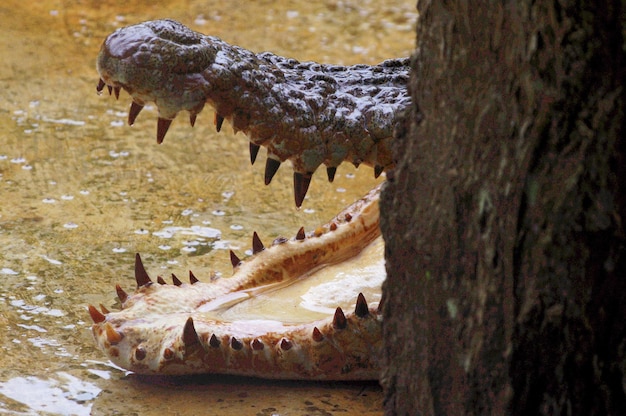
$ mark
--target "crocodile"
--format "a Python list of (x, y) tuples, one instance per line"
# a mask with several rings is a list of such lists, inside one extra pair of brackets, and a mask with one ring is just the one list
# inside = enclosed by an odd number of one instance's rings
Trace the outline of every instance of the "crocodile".
[[(138, 253), (135, 260), (136, 290), (130, 295), (117, 284), (116, 289), (122, 308), (118, 311), (88, 306), (95, 342), (115, 364), (137, 373), (167, 375), (217, 373), (279, 379), (327, 380), (354, 380), (379, 379), (378, 357), (382, 344), (382, 317), (379, 298), (367, 301), (358, 280), (347, 283), (344, 289), (351, 298), (350, 309), (338, 305), (331, 314), (303, 322), (232, 314), (240, 303), (311, 278), (320, 270), (375, 250), (378, 263), (382, 262), (378, 201), (381, 184), (322, 226), (308, 232), (301, 228), (292, 239), (279, 238), (266, 248), (256, 232), (252, 236), (252, 255), (242, 260), (234, 251), (229, 252), (234, 276), (201, 283), (191, 271), (188, 284), (172, 275), (172, 285), (158, 277), (156, 283), (147, 273)], [(105, 88), (118, 99), (122, 89), (132, 97), (127, 119), (131, 126), (146, 103), (155, 103), (158, 110), (156, 141), (162, 143), (173, 119), (181, 112), (188, 113), (191, 126), (207, 103), (215, 110), (214, 124), (219, 132), (225, 119), (249, 138), (250, 160), (254, 165), (261, 146), (267, 149), (264, 183), (268, 185), (283, 162), (289, 160), (293, 167), (294, 201), (297, 208), (303, 204), (313, 173), (324, 163), (330, 183), (342, 161), (373, 167), (375, 178), (395, 167), (390, 146), (404, 111), (411, 104), (408, 90), (409, 58), (391, 59), (376, 65), (356, 65), (346, 66), (297, 61), (267, 52), (257, 54), (214, 37), (195, 32), (178, 22), (169, 19), (145, 22), (116, 30), (105, 39), (96, 62), (100, 78), (96, 88), (99, 95)]]

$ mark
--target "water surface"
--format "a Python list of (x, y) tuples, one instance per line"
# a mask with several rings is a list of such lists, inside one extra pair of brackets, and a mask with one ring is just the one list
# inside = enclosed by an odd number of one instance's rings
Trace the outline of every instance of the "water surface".
[(205, 110), (192, 130), (184, 117), (175, 120), (162, 146), (156, 144), (156, 111), (146, 107), (133, 127), (125, 125), (130, 99), (123, 91), (119, 100), (96, 94), (95, 58), (104, 36), (121, 26), (157, 18), (172, 17), (199, 31), (256, 51), (268, 50), (304, 60), (349, 64), (378, 62), (387, 58), (408, 55), (414, 43), (413, 26), (416, 16), (413, 1), (159, 1), (56, 1), (24, 2), (5, 0), (0, 8), (0, 148), (0, 294), (0, 414), (326, 414), (330, 412), (380, 414), (383, 395), (376, 383), (270, 383), (242, 378), (210, 377), (171, 380), (139, 378), (111, 365), (93, 344), (86, 304), (116, 306), (115, 283), (131, 291), (134, 286), (132, 271), (134, 254), (140, 252), (150, 273), (183, 276), (191, 268), (201, 280), (213, 271), (229, 276), (228, 248), (243, 254), (249, 248), (251, 235), (255, 229), (266, 243), (280, 235), (292, 237), (301, 225), (310, 231), (374, 185), (372, 169), (341, 165), (334, 184), (328, 184), (322, 172), (315, 177), (301, 211), (294, 208), (291, 167), (283, 165), (269, 187), (263, 185), (263, 157), (251, 168), (245, 137), (226, 126), (219, 135), (214, 131), (212, 112)]

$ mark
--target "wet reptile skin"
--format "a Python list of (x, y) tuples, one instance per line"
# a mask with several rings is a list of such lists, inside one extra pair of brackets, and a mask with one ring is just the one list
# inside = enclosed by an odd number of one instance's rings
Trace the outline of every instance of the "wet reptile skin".
[(378, 173), (393, 166), (389, 143), (401, 112), (410, 104), (407, 87), (409, 58), (388, 60), (378, 65), (363, 65), (343, 66), (303, 62), (278, 56), (268, 52), (257, 54), (210, 36), (200, 34), (173, 20), (159, 20), (119, 29), (106, 39), (98, 56), (97, 67), (102, 79), (106, 85), (127, 90), (137, 105), (155, 101), (161, 120), (172, 120), (180, 111), (187, 110), (194, 119), (207, 103), (214, 107), (219, 117), (229, 120), (235, 131), (243, 131), (254, 145), (262, 145), (268, 149), (268, 157), (278, 161), (291, 160), (295, 172), (309, 177), (322, 163), (332, 169), (344, 161), (376, 167)]
[[(333, 179), (336, 167), (344, 161), (373, 166), (376, 176), (393, 165), (390, 148), (395, 126), (410, 101), (406, 87), (408, 76), (408, 58), (388, 60), (378, 65), (341, 66), (297, 61), (266, 52), (257, 54), (210, 36), (200, 34), (171, 19), (147, 22), (117, 30), (104, 41), (96, 63), (101, 78), (97, 88), (99, 92), (106, 87), (118, 97), (120, 89), (126, 90), (134, 99), (129, 112), (130, 125), (146, 103), (154, 102), (158, 108), (157, 142), (162, 141), (173, 118), (181, 111), (188, 111), (192, 126), (206, 103), (215, 108), (218, 131), (224, 118), (249, 137), (252, 163), (261, 145), (268, 149), (265, 177), (267, 185), (282, 161), (291, 160), (294, 170), (295, 205), (302, 205), (311, 176), (321, 164), (326, 164), (329, 181)], [(231, 252), (235, 276), (212, 283), (198, 283), (194, 276), (187, 285), (175, 280), (174, 285), (154, 284), (147, 275), (138, 257), (136, 268), (137, 291), (130, 296), (118, 286), (122, 310), (115, 313), (90, 307), (96, 344), (117, 364), (140, 373), (179, 374), (206, 372), (228, 373), (274, 378), (317, 379), (374, 379), (378, 377), (377, 355), (382, 342), (382, 318), (375, 303), (369, 305), (357, 288), (357, 282), (344, 290), (353, 291), (354, 309), (345, 313), (340, 307), (329, 319), (303, 324), (226, 321), (207, 313), (206, 307), (239, 296), (246, 297), (259, 286), (298, 278), (321, 266), (357, 255), (378, 236), (378, 197), (380, 186), (328, 223), (307, 235), (302, 229), (294, 239), (281, 241), (266, 250), (255, 235), (252, 257), (243, 262)]]

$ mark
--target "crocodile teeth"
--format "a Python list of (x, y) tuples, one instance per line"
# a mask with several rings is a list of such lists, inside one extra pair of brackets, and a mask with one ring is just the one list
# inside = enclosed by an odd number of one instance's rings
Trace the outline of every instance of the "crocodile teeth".
[(185, 346), (186, 347), (190, 347), (196, 345), (200, 343), (199, 337), (195, 328), (192, 317), (189, 317), (186, 322), (184, 327), (182, 336), (182, 340)]
[(296, 240), (300, 240), (298, 241), (304, 240), (306, 236), (305, 233), (304, 227), (301, 227), (298, 231), (296, 235)]
[(209, 341), (209, 345), (213, 348), (217, 348), (219, 347), (221, 343), (220, 341), (215, 334), (212, 334)]
[(240, 350), (243, 348), (243, 344), (241, 341), (234, 337), (231, 338), (231, 342), (230, 344), (232, 349), (235, 350)]
[(305, 174), (297, 172), (294, 172), (294, 191), (295, 201), (296, 207), (300, 208), (308, 190), (312, 176), (312, 174)]
[(384, 169), (384, 167), (379, 165), (376, 165), (374, 168), (374, 174), (375, 178), (378, 178), (380, 176)]
[(269, 185), (276, 172), (282, 163), (271, 155), (268, 155), (268, 157), (266, 160), (265, 173), (265, 177), (264, 179), (265, 185)]
[(142, 346), (138, 347), (137, 347), (135, 351), (135, 358), (139, 361), (141, 361), (146, 358), (147, 354), (147, 352), (144, 347), (140, 347)]
[(164, 280), (162, 276), (158, 275), (160, 276), (157, 276), (157, 283), (160, 285), (167, 285), (166, 281)]
[(106, 319), (105, 315), (98, 311), (94, 306), (90, 305), (88, 307), (89, 314), (96, 325), (98, 323), (104, 322)]
[(165, 119), (160, 117), (158, 118), (157, 129), (157, 143), (160, 144), (162, 143), (167, 132), (173, 120), (169, 119)]
[(192, 285), (199, 282), (199, 278), (198, 280), (192, 272), (193, 271), (189, 271), (189, 276), (190, 284), (192, 284)]
[[(217, 132), (220, 132), (221, 130), (224, 119), (224, 117), (216, 113), (215, 112), (214, 122)], [(232, 120), (231, 121), (232, 123)]]
[(252, 341), (251, 345), (252, 349), (256, 351), (259, 351), (264, 349), (264, 345), (262, 341), (261, 341), (257, 338), (256, 338)]
[(145, 286), (151, 284), (152, 282), (150, 278), (145, 269), (139, 254), (137, 252), (135, 262), (135, 277), (138, 287)]
[(190, 114), (189, 118), (191, 127), (194, 127), (197, 116), (197, 114)]
[(121, 89), (121, 87), (113, 87), (113, 89), (115, 96), (116, 100), (120, 99), (119, 98), (120, 93)]
[(128, 299), (128, 294), (123, 290), (119, 284), (118, 283), (115, 287), (119, 299), (122, 304)]
[(116, 331), (111, 324), (107, 322), (104, 326), (105, 331), (107, 340), (110, 344), (114, 345), (118, 343), (122, 340), (123, 336), (120, 332)]
[(105, 86), (106, 85), (104, 81), (100, 78), (96, 88), (97, 93), (100, 94), (103, 90)]
[(107, 88), (109, 95), (112, 95), (113, 89), (113, 87), (109, 85), (107, 85)]
[(182, 281), (179, 280), (176, 275), (172, 273), (172, 280), (174, 285), (176, 286), (180, 286), (182, 285)]
[(285, 351), (286, 351), (292, 348), (293, 344), (293, 343), (285, 338), (282, 338), (281, 342), (280, 343), (280, 348)]
[(250, 160), (252, 165), (254, 165), (255, 162), (260, 148), (260, 146), (251, 142), (250, 143), (249, 147), (250, 149)]
[(132, 101), (128, 116), (128, 125), (133, 125), (138, 114), (140, 113), (144, 106), (139, 104), (134, 101)]
[(174, 358), (175, 354), (172, 348), (167, 347), (167, 348), (164, 349), (163, 354), (163, 359), (167, 361), (171, 360)]
[(234, 268), (240, 265), (241, 263), (241, 261), (237, 255), (231, 250), (230, 251), (230, 257), (231, 263), (233, 267)]
[(337, 167), (327, 167), (326, 172), (327, 170), (328, 181), (332, 183), (334, 180), (334, 178), (336, 173)]
[(259, 252), (264, 250), (265, 248), (256, 231), (253, 234), (252, 242), (253, 254), (255, 254)]
[(342, 307), (337, 307), (336, 311), (333, 318), (333, 327), (337, 329), (345, 329), (347, 325), (347, 320), (341, 308)]
[(366, 300), (363, 294), (359, 293), (356, 304), (355, 311), (355, 315), (358, 317), (362, 318), (366, 317), (369, 313), (369, 308), (367, 304)]
[(317, 327), (314, 327), (313, 330), (312, 334), (312, 338), (317, 342), (320, 342), (324, 340), (324, 336), (321, 332)]

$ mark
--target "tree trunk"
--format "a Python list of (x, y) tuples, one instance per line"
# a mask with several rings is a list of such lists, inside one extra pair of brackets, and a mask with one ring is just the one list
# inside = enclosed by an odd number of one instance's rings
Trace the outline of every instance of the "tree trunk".
[(624, 222), (626, 218), (626, 142), (624, 72), (624, 39), (626, 3), (615, 0), (604, 2), (526, 0), (517, 2), (419, 1), (418, 41), (410, 87), (415, 105), (398, 132), (395, 153), (398, 163), (381, 197), (381, 228), (386, 242), (387, 278), (383, 295), (384, 330), (383, 377), (387, 414), (459, 415), (464, 414), (626, 415), (626, 252)]

